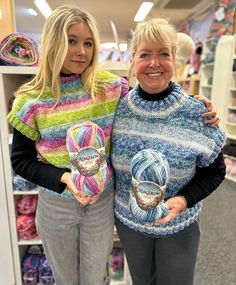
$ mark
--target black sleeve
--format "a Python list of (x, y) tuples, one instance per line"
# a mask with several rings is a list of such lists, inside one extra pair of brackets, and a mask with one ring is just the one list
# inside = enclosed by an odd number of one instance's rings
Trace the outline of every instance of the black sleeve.
[(11, 160), (12, 166), (15, 173), (21, 176), (29, 181), (38, 185), (46, 188), (58, 193), (62, 193), (66, 186), (65, 184), (60, 182), (60, 179), (63, 173), (70, 170), (63, 168), (58, 168), (50, 164), (48, 164), (38, 161), (37, 154), (34, 141), (28, 138), (15, 129), (14, 128), (12, 145)]
[(198, 202), (202, 200), (212, 193), (221, 183), (224, 179), (226, 173), (226, 169), (222, 151), (212, 164), (207, 167), (202, 167), (204, 168), (197, 167), (195, 176), (193, 178), (186, 186), (179, 191), (177, 195), (181, 195), (185, 198), (187, 203), (187, 207), (190, 208), (194, 206)]

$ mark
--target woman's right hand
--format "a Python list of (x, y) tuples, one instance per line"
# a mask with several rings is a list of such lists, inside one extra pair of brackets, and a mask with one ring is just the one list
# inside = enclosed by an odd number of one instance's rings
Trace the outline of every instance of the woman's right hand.
[(93, 198), (86, 196), (83, 192), (76, 188), (71, 178), (71, 173), (69, 172), (65, 172), (62, 176), (60, 181), (65, 184), (67, 185), (67, 187), (69, 190), (74, 196), (77, 201), (83, 205), (92, 204), (93, 202)]

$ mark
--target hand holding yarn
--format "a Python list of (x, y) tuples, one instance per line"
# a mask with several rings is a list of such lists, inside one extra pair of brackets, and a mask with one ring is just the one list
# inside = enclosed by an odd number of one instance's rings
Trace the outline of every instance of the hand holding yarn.
[(168, 213), (168, 209), (164, 202), (164, 195), (165, 191), (169, 178), (169, 165), (164, 155), (154, 150), (150, 149), (144, 149), (137, 153), (133, 158), (131, 162), (132, 186), (129, 203), (130, 209), (132, 213), (136, 218), (145, 223), (149, 223), (153, 224), (157, 220), (167, 215)]
[(159, 225), (164, 224), (170, 221), (175, 218), (184, 211), (186, 210), (187, 206), (187, 202), (183, 196), (178, 196), (179, 195), (169, 198), (166, 202), (167, 207), (168, 205), (168, 211), (169, 209), (168, 215), (165, 216), (158, 220), (156, 220), (154, 224), (158, 226)]
[(105, 136), (103, 130), (98, 126), (95, 123), (89, 122), (86, 123), (78, 124), (70, 128), (67, 133), (66, 142), (67, 149), (69, 152), (71, 163), (71, 177), (74, 184), (77, 189), (83, 192), (86, 196), (91, 197), (98, 197), (105, 188), (109, 179), (110, 175), (110, 170), (106, 163), (105, 154)]

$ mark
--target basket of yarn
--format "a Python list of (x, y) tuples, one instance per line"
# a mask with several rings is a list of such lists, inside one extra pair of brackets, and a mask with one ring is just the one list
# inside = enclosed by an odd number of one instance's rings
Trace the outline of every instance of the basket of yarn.
[(73, 126), (67, 131), (66, 144), (67, 149), (69, 153), (71, 165), (71, 174), (72, 180), (77, 188), (84, 192), (85, 195), (92, 197), (99, 196), (106, 186), (110, 176), (110, 169), (106, 162), (105, 149), (105, 135), (103, 131), (99, 126), (94, 123), (90, 122), (79, 124)]
[(145, 149), (138, 152), (133, 158), (131, 162), (132, 187), (130, 194), (129, 206), (132, 214), (140, 221), (144, 223), (148, 223), (153, 224), (154, 221), (160, 219), (168, 214), (168, 209), (164, 202), (164, 197), (166, 186), (169, 180), (170, 171), (168, 162), (166, 158), (163, 154), (152, 149)]
[(0, 61), (3, 65), (24, 66), (35, 66), (38, 64), (39, 58), (38, 48), (35, 42), (32, 38), (27, 35), (23, 33), (11, 33), (2, 40), (0, 44)]

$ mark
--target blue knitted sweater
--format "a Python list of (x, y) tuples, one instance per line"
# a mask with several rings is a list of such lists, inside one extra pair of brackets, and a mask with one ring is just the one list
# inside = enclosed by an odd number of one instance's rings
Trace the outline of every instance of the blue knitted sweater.
[(142, 223), (135, 218), (130, 211), (128, 204), (131, 186), (131, 180), (130, 163), (134, 155), (142, 149), (151, 148), (160, 152), (167, 157), (170, 168), (170, 179), (166, 189), (165, 198), (175, 196), (195, 175), (196, 167), (206, 167), (212, 163), (217, 157), (224, 143), (225, 137), (223, 131), (218, 128), (207, 126), (202, 122), (203, 118), (201, 114), (206, 111), (205, 105), (201, 102), (185, 94), (178, 84), (172, 83), (173, 91), (162, 100), (154, 101), (148, 101), (140, 97), (137, 87), (130, 91), (127, 96), (121, 99), (117, 108), (113, 127), (112, 144), (112, 161), (116, 177), (115, 216), (126, 225), (135, 230), (153, 235), (165, 235), (175, 233), (187, 227), (197, 219), (203, 202), (196, 203), (194, 207), (188, 209), (183, 212), (174, 219), (164, 225), (154, 226)]

